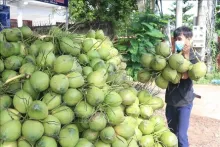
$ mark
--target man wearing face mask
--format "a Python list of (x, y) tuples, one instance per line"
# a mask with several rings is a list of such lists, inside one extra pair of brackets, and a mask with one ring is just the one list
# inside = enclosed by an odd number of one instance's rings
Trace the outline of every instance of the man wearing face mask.
[[(181, 147), (189, 147), (187, 131), (188, 131), (189, 123), (190, 116), (194, 98), (195, 96), (193, 88), (193, 83), (186, 72), (182, 74), (182, 77), (179, 83), (175, 84), (169, 83), (168, 88), (166, 89), (165, 100), (166, 104), (167, 102), (166, 111), (166, 116), (169, 128), (170, 128), (173, 133), (177, 135), (178, 139), (178, 146)], [(191, 47), (193, 34), (191, 29), (187, 27), (183, 26), (178, 28), (174, 31), (174, 35), (175, 45), (176, 52), (182, 52), (182, 55), (192, 63), (195, 64), (197, 61), (196, 56), (193, 51)]]

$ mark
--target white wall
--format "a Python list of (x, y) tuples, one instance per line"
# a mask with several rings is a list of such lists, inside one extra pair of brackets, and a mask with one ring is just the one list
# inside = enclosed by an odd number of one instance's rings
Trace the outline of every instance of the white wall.
[[(65, 12), (65, 8), (63, 7), (59, 10), (58, 11), (58, 6), (55, 5), (38, 2), (34, 2), (30, 1), (27, 5), (22, 5), (21, 12), (22, 10), (23, 17), (22, 15), (23, 20), (32, 20), (32, 24), (35, 25), (40, 25), (54, 24), (57, 22), (65, 22), (65, 17), (66, 19)], [(17, 3), (11, 3), (13, 4), (8, 4), (10, 7), (10, 15), (11, 19), (17, 19), (18, 15), (18, 7)], [(54, 11), (55, 10), (57, 11)]]

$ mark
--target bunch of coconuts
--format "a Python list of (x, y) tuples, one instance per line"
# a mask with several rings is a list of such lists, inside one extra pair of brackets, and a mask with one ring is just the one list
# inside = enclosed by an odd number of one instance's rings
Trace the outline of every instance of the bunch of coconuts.
[(191, 79), (196, 81), (205, 76), (205, 75), (207, 71), (207, 67), (205, 63), (200, 61), (199, 61), (195, 64), (193, 64), (188, 60), (184, 58), (181, 52), (179, 53), (172, 53), (171, 50), (166, 42), (160, 42), (155, 48), (155, 52), (153, 53), (146, 53), (142, 55), (141, 60), (141, 64), (143, 67), (143, 69), (139, 71), (138, 76), (138, 81), (142, 83), (146, 83), (152, 80), (155, 80), (155, 84), (159, 87), (163, 89), (167, 88), (169, 82), (174, 83), (172, 84), (177, 84), (179, 83), (183, 73), (187, 72), (189, 76)]
[(64, 32), (58, 28), (53, 28), (50, 34), (43, 38), (35, 35), (30, 28), (26, 27), (21, 28), (7, 29), (0, 33), (1, 38), (0, 43), (0, 147), (88, 147), (160, 147), (164, 146), (169, 147), (177, 146), (177, 137), (169, 129), (163, 117), (155, 114), (154, 112), (163, 108), (164, 104), (162, 99), (152, 95), (149, 91), (143, 90), (139, 91), (132, 87), (132, 82), (126, 74), (125, 68), (126, 64), (121, 61), (121, 56), (113, 45), (109, 38), (105, 36), (103, 30), (91, 30), (86, 34), (80, 37), (78, 35)]

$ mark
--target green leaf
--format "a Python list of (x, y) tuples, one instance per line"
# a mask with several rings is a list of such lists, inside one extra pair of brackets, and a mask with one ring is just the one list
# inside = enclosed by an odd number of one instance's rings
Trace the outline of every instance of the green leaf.
[(127, 68), (127, 74), (133, 77), (133, 71), (134, 69), (130, 67), (131, 68)]
[(155, 29), (149, 32), (146, 32), (146, 34), (152, 37), (159, 38), (161, 38), (166, 37), (158, 30)]
[(141, 37), (144, 38), (144, 35), (137, 33), (139, 34), (136, 34), (137, 37)]
[(117, 45), (116, 47), (119, 51), (123, 51), (127, 50), (127, 46), (123, 45)]
[(145, 41), (145, 44), (146, 46), (151, 48), (155, 46), (149, 41)]
[(124, 54), (123, 57), (126, 62), (130, 61), (131, 59), (130, 54)]
[(138, 51), (138, 47), (135, 48), (131, 47), (128, 49), (131, 54), (137, 55)]
[(139, 54), (147, 53), (146, 52), (146, 50), (144, 46), (139, 46)]
[(132, 54), (131, 57), (131, 61), (134, 62), (139, 62), (139, 58), (141, 57), (136, 56), (138, 55)]
[(132, 47), (134, 48), (138, 48), (138, 43), (137, 39), (132, 39), (130, 42)]
[(151, 30), (154, 29), (152, 25), (151, 27), (151, 25), (144, 22), (140, 23), (145, 26), (149, 29)]
[(141, 64), (137, 63), (133, 63), (135, 64), (132, 64), (132, 68), (138, 70), (136, 69), (141, 69)]

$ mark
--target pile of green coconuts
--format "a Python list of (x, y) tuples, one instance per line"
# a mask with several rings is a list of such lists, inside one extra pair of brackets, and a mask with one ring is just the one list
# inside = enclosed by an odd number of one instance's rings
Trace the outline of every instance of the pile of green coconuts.
[[(177, 138), (169, 129), (165, 120), (162, 116), (155, 115), (155, 111), (163, 108), (164, 104), (162, 99), (152, 95), (148, 90), (136, 90), (132, 85), (132, 81), (130, 77), (125, 74), (126, 63), (122, 62), (122, 57), (109, 38), (104, 34), (102, 30), (90, 30), (87, 34), (81, 35), (63, 31), (57, 27), (53, 27), (48, 34), (43, 36), (35, 33), (27, 25), (19, 28), (4, 29), (0, 34), (0, 143), (0, 147), (173, 147), (177, 146)], [(143, 63), (144, 67), (150, 67), (156, 71), (163, 71), (161, 76), (157, 78), (156, 82), (159, 86), (167, 84), (160, 81), (173, 80), (177, 81), (177, 76), (187, 68), (189, 63), (181, 57), (184, 62), (180, 71), (179, 66), (180, 60), (173, 62), (181, 55), (173, 54), (169, 59), (168, 65), (165, 57), (169, 56), (162, 49), (158, 48), (158, 55), (154, 56), (149, 54), (143, 55)], [(190, 76), (197, 78), (197, 67), (204, 64), (198, 63), (189, 70)], [(171, 71), (173, 72), (172, 76), (166, 75), (166, 73)], [(148, 64), (151, 59), (151, 64)]]

